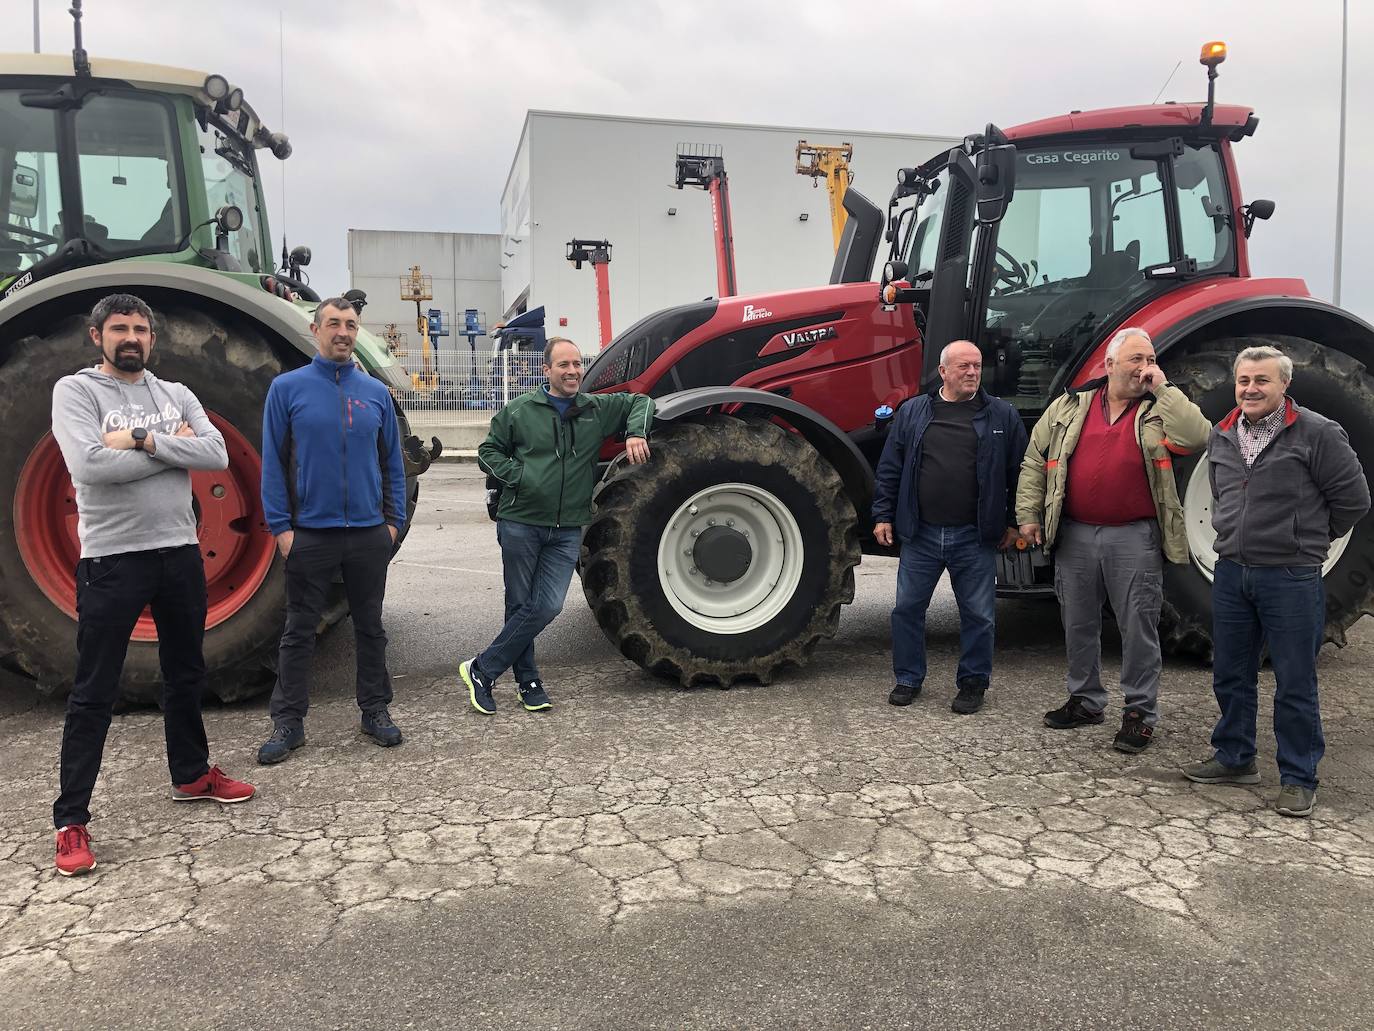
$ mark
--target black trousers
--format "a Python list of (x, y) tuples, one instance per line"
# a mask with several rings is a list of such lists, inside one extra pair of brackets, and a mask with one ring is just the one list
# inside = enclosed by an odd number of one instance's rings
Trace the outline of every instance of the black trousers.
[(89, 805), (99, 768), (131, 634), (144, 607), (150, 607), (158, 631), (167, 758), (173, 785), (194, 782), (208, 771), (208, 746), (200, 709), (206, 678), (203, 646), (207, 601), (203, 561), (197, 544), (80, 560), (76, 572), (78, 617), (77, 668), (67, 707), (61, 747), (60, 794), (53, 809), (55, 827), (90, 822)]
[(278, 675), (270, 703), (270, 714), (275, 726), (299, 727), (308, 713), (308, 684), (317, 628), (336, 572), (340, 569), (354, 627), (356, 658), (356, 698), (362, 712), (371, 713), (388, 706), (392, 699), (391, 679), (385, 664), (387, 638), (381, 622), (386, 579), (393, 543), (386, 523), (371, 527), (327, 529), (296, 529), (292, 548), (286, 561), (287, 593), (286, 622), (279, 649)]

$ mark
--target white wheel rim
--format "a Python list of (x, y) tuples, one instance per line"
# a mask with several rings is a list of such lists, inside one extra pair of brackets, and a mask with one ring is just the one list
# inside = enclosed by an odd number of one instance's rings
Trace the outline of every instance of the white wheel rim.
[[(803, 568), (803, 547), (800, 527), (786, 506), (768, 490), (746, 483), (725, 483), (697, 492), (680, 506), (669, 519), (660, 541), (657, 565), (661, 589), (675, 612), (691, 625), (716, 634), (741, 634), (765, 625), (782, 611), (795, 593)], [(711, 526), (726, 526), (746, 537), (753, 555), (745, 573), (730, 583), (709, 580), (696, 566), (693, 549), (698, 535)]]
[[(1215, 548), (1216, 535), (1212, 525), (1211, 490), (1207, 467), (1207, 460), (1204, 455), (1196, 464), (1188, 480), (1183, 501), (1183, 512), (1190, 555), (1193, 564), (1209, 582), (1213, 581), (1215, 566), (1218, 558)], [(1349, 531), (1331, 544), (1327, 557), (1321, 568), (1322, 577), (1326, 576), (1339, 560), (1349, 543), (1351, 535)]]

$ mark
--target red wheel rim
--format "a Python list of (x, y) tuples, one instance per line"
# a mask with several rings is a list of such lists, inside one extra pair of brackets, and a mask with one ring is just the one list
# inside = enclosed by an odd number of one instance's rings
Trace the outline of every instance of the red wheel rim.
[[(226, 470), (191, 472), (199, 544), (205, 564), (208, 596), (207, 630), (232, 617), (252, 598), (265, 579), (275, 553), (275, 541), (267, 529), (260, 502), (261, 459), (256, 450), (229, 422), (213, 412), (206, 413), (225, 439), (230, 464)], [(74, 571), (80, 556), (75, 490), (55, 439), (48, 432), (34, 448), (20, 473), (14, 503), (16, 545), (31, 577), (52, 603), (73, 619), (77, 618)], [(145, 609), (131, 637), (137, 641), (157, 641), (156, 631), (150, 612)]]

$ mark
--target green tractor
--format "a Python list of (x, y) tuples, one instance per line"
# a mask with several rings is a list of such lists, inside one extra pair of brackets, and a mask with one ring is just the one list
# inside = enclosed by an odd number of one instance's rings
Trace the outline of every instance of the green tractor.
[[(193, 491), (210, 596), (205, 647), (211, 691), (225, 701), (248, 696), (268, 686), (284, 610), (284, 573), (259, 502), (262, 405), (273, 377), (308, 362), (315, 349), (308, 327), (317, 296), (305, 282), (309, 250), (298, 246), (275, 269), (258, 164), (259, 150), (285, 160), (292, 148), (284, 135), (270, 131), (224, 76), (121, 61), (88, 60), (80, 45), (79, 22), (74, 55), (0, 55), (0, 421), (12, 436), (0, 453), (0, 665), (33, 679), (41, 689), (62, 691), (70, 685), (75, 663), (77, 519), (73, 487), (50, 429), (50, 395), (57, 379), (95, 361), (84, 318), (99, 297), (118, 290), (143, 297), (155, 311), (157, 340), (150, 365), (159, 376), (191, 385), (225, 438), (231, 461), (224, 472), (193, 474)], [(146, 612), (133, 635), (122, 691), (128, 701), (155, 700), (160, 682), (156, 632)], [(362, 368), (394, 389), (409, 383), (381, 339), (363, 332), (355, 355)], [(411, 513), (418, 495), (417, 478), (439, 451), (422, 447), (397, 406), (405, 447)], [(346, 612), (341, 593), (329, 621)]]

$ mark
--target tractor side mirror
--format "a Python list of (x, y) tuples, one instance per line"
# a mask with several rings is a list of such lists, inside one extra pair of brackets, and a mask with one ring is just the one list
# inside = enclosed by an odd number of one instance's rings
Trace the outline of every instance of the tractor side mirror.
[(1244, 219), (1243, 228), (1244, 236), (1249, 239), (1255, 220), (1268, 220), (1275, 212), (1275, 202), (1267, 199), (1257, 199), (1244, 206), (1242, 210)]
[(31, 219), (37, 217), (38, 211), (39, 183), (39, 173), (37, 169), (17, 164), (14, 167), (9, 207), (11, 217)]
[(977, 214), (979, 222), (986, 225), (1000, 221), (1006, 211), (1014, 191), (1016, 149), (1011, 144), (985, 148), (979, 155), (977, 163)]

